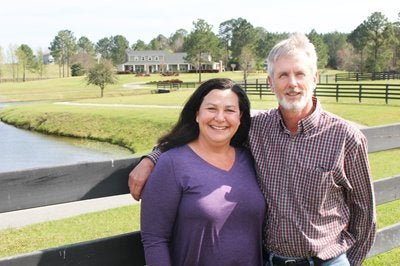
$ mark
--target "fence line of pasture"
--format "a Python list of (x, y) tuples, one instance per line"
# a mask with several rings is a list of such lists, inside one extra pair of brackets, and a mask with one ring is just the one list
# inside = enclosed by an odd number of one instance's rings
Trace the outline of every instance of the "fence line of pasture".
[(396, 79), (400, 79), (400, 73), (398, 72), (372, 72), (368, 73), (360, 72), (350, 72), (346, 73), (339, 73), (334, 75), (335, 77), (335, 82), (344, 81), (356, 81), (375, 80), (385, 80)]
[[(318, 83), (315, 92), (314, 90), (314, 95), (318, 97), (334, 97), (338, 103), (341, 98), (356, 98), (361, 103), (365, 99), (377, 99), (384, 100), (386, 104), (389, 104), (389, 100), (400, 100), (400, 84), (368, 84), (354, 83), (350, 84), (344, 83)], [(270, 89), (268, 82), (260, 82), (257, 80), (253, 83), (249, 83), (245, 82), (240, 84), (248, 95), (258, 95), (261, 100), (263, 96), (273, 95)]]

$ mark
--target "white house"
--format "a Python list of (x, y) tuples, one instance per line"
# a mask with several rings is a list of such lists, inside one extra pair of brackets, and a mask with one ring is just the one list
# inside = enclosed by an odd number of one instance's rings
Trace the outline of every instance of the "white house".
[[(167, 72), (189, 72), (197, 70), (191, 63), (186, 62), (184, 58), (186, 57), (187, 53), (171, 53), (165, 50), (142, 50), (144, 51), (126, 50), (126, 62), (118, 66), (118, 71), (128, 71), (136, 73), (144, 73)], [(203, 55), (201, 70), (213, 70), (222, 71), (222, 62), (212, 62), (211, 57), (205, 54)]]
[(49, 53), (47, 53), (43, 55), (43, 63), (47, 65), (48, 64), (52, 64), (54, 63), (54, 59), (52, 55)]

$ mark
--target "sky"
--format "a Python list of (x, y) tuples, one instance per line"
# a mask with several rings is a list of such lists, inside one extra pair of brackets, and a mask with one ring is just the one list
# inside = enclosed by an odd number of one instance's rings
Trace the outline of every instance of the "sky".
[(84, 35), (94, 43), (103, 38), (118, 35), (123, 35), (131, 45), (140, 39), (146, 43), (161, 34), (168, 38), (179, 29), (184, 29), (190, 32), (193, 28), (193, 22), (202, 19), (213, 26), (213, 31), (217, 34), (220, 23), (228, 20), (241, 18), (245, 19), (255, 27), (263, 27), (269, 32), (302, 32), (307, 34), (314, 29), (319, 33), (338, 32), (349, 33), (365, 20), (374, 12), (380, 12), (387, 17), (390, 22), (398, 21), (398, 14), (400, 10), (399, 0), (362, 1), (346, 0), (327, 1), (323, 0), (280, 0), (276, 1), (266, 0), (203, 0), (197, 1), (181, 0), (49, 0), (14, 0), (1, 2), (0, 7), (0, 45), (5, 53), (11, 45), (27, 44), (35, 51), (42, 49), (45, 53), (59, 30), (71, 30), (77, 40)]

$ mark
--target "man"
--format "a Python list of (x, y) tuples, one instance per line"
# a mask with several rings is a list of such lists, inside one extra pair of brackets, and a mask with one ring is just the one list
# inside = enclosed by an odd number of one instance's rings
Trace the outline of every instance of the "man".
[[(278, 108), (261, 113), (253, 117), (248, 142), (249, 147), (254, 157), (260, 187), (266, 199), (267, 209), (265, 224), (265, 248), (267, 265), (360, 265), (365, 258), (373, 243), (376, 234), (375, 207), (371, 177), (368, 159), (366, 138), (359, 130), (344, 120), (323, 110), (319, 102), (313, 95), (318, 79), (316, 50), (305, 35), (297, 33), (275, 45), (268, 56), (268, 79), (279, 104)], [(129, 179), (130, 190), (135, 199), (139, 199), (142, 188), (158, 156), (157, 151), (141, 162), (131, 173)]]

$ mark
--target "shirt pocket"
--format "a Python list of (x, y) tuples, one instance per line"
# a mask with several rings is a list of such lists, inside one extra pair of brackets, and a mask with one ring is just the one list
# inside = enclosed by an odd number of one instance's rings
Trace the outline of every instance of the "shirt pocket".
[(300, 204), (309, 214), (316, 215), (325, 215), (327, 211), (333, 207), (335, 207), (335, 203), (337, 198), (334, 194), (341, 193), (341, 186), (335, 183), (334, 176), (334, 171), (326, 169), (322, 167), (317, 167), (313, 169), (307, 169), (304, 176), (299, 178), (295, 187), (298, 196), (297, 200)]

